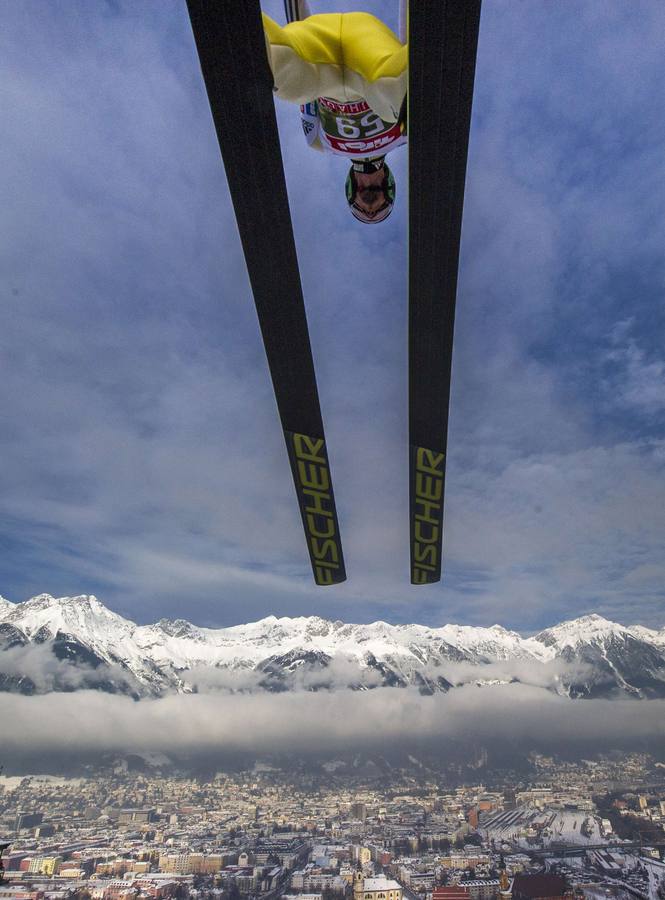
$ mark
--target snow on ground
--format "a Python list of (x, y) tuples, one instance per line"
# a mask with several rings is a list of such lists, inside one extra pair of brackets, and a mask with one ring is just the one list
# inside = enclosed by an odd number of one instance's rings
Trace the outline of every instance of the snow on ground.
[(79, 784), (83, 784), (86, 779), (76, 778), (68, 778), (42, 774), (30, 775), (10, 776), (0, 775), (0, 790), (11, 791), (17, 789), (24, 780), (28, 779), (34, 782), (43, 782), (53, 786), (67, 786)]
[(658, 891), (660, 884), (665, 885), (665, 863), (659, 861), (648, 859), (640, 859), (641, 863), (645, 866), (649, 874), (649, 900), (659, 900)]
[(563, 842), (578, 845), (607, 843), (601, 830), (600, 821), (597, 817), (577, 810), (565, 810), (557, 813), (551, 824), (543, 834), (546, 845), (556, 842)]
[(541, 810), (529, 807), (522, 808), (501, 813), (482, 822), (481, 829), (488, 832), (491, 838), (515, 843), (522, 848), (547, 847), (559, 843), (578, 846), (604, 844), (608, 842), (602, 831), (600, 819), (581, 810), (557, 810), (549, 809)]

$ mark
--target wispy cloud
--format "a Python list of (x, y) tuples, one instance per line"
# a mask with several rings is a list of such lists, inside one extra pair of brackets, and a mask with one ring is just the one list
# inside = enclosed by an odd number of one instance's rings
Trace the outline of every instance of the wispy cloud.
[[(293, 106), (277, 110), (350, 580), (332, 591), (314, 591), (246, 274), (184, 4), (173, 0), (158, 7), (83, 3), (45, 6), (31, 1), (7, 8), (0, 44), (0, 75), (3, 85), (0, 336), (2, 410), (0, 500), (3, 528), (0, 580), (3, 593), (18, 600), (45, 589), (60, 594), (94, 591), (119, 611), (144, 621), (171, 614), (217, 625), (274, 612), (360, 619), (487, 621), (534, 627), (592, 608), (662, 625), (663, 498), (662, 287), (664, 280), (662, 50), (665, 10), (651, 3), (636, 16), (620, 4), (543, 4), (485, 3), (483, 12), (465, 214), (454, 367), (446, 521), (446, 574), (443, 586), (414, 590), (407, 582), (406, 387), (406, 154), (395, 153), (398, 208), (382, 228), (366, 229), (349, 218), (343, 195), (345, 164), (307, 151)], [(367, 1), (362, 6), (396, 23), (397, 3)], [(358, 4), (315, 0), (318, 10), (358, 8)], [(264, 7), (279, 19), (282, 4), (271, 0)]]
[(613, 371), (608, 379), (607, 390), (612, 391), (615, 403), (623, 405), (629, 409), (647, 416), (662, 413), (665, 409), (665, 359), (658, 351), (650, 357), (646, 350), (629, 333), (636, 326), (635, 319), (631, 318), (617, 323), (612, 330), (610, 337), (611, 346), (606, 355), (607, 363)]
[(25, 646), (18, 646), (2, 651), (2, 676), (14, 682), (12, 689), (19, 693), (28, 693), (46, 694), (52, 691), (72, 691), (114, 684), (120, 688), (122, 692), (142, 694), (142, 688), (127, 670), (118, 665), (100, 664), (94, 666), (84, 663), (77, 663), (69, 659), (59, 659), (48, 644), (29, 644)]

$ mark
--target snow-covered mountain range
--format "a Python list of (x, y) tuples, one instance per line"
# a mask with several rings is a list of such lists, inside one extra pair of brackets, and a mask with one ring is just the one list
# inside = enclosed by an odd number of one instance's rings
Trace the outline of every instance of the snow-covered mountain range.
[(665, 631), (617, 624), (595, 614), (572, 620), (525, 638), (498, 625), (487, 628), (454, 625), (432, 628), (419, 625), (351, 624), (316, 617), (278, 618), (271, 616), (254, 623), (218, 629), (201, 628), (183, 620), (162, 620), (152, 625), (138, 625), (110, 611), (94, 596), (56, 598), (45, 593), (17, 605), (0, 597), (0, 690), (28, 693), (91, 688), (143, 697), (179, 692), (323, 690), (342, 689), (368, 690), (377, 687), (415, 687), (423, 693), (446, 691), (468, 684), (483, 686), (505, 682), (527, 682), (572, 698), (597, 697), (665, 698)]

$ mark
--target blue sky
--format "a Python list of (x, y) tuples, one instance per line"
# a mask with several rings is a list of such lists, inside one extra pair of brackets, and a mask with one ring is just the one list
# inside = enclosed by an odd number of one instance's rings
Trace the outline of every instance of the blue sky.
[[(383, 226), (362, 227), (344, 209), (345, 163), (309, 151), (300, 132), (297, 108), (279, 104), (278, 117), (349, 578), (337, 588), (314, 588), (243, 259), (184, 2), (1, 1), (0, 80), (2, 87), (0, 282), (0, 594), (17, 602), (37, 593), (95, 593), (113, 609), (140, 622), (178, 616), (206, 625), (232, 624), (270, 614), (316, 614), (353, 621), (499, 623), (527, 631), (594, 610), (623, 622), (665, 625), (665, 434), (664, 287), (665, 6), (656, 2), (485, 2), (482, 16), (463, 230), (449, 441), (444, 581), (428, 588), (408, 585), (406, 410), (406, 152), (392, 154), (398, 189), (397, 210)], [(398, 2), (313, 0), (316, 11), (367, 9), (396, 27)], [(270, 0), (263, 8), (281, 19), (281, 2)]]

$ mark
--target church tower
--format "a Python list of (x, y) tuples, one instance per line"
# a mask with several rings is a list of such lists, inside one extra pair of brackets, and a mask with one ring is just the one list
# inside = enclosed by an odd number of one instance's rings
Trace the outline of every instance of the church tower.
[(364, 890), (364, 877), (360, 867), (354, 872), (353, 885), (353, 900), (363, 900)]
[(499, 900), (511, 900), (512, 896), (511, 884), (506, 871), (505, 864), (504, 862), (500, 874), (500, 889), (498, 893)]

